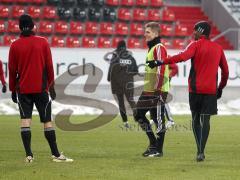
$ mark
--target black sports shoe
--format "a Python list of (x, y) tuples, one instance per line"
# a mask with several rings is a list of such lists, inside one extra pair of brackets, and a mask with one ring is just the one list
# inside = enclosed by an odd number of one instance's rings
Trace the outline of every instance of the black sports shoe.
[(163, 156), (163, 153), (159, 153), (156, 148), (157, 147), (153, 147), (149, 146), (146, 151), (142, 154), (144, 157), (159, 157)]
[(204, 161), (205, 157), (206, 156), (202, 153), (201, 153), (197, 155), (196, 160), (198, 162)]

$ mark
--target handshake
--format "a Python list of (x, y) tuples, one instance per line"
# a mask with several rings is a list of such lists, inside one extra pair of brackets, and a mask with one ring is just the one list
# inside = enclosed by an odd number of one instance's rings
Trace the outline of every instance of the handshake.
[(161, 60), (153, 60), (151, 61), (146, 61), (146, 64), (152, 69), (158, 66), (159, 66), (163, 65), (163, 61)]

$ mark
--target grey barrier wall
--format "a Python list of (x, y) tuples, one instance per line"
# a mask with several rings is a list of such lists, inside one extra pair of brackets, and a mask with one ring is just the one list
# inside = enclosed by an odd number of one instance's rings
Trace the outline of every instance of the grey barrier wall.
[[(218, 0), (202, 0), (202, 9), (217, 26), (220, 31), (223, 32), (230, 28), (240, 28), (239, 22), (237, 22)], [(225, 35), (225, 36), (233, 45), (235, 49), (240, 49), (239, 44), (239, 32), (230, 32)]]

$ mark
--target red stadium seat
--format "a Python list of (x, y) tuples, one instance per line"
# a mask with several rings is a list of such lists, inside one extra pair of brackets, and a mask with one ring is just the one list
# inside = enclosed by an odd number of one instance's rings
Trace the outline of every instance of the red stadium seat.
[(128, 25), (125, 23), (116, 23), (115, 26), (115, 33), (118, 35), (128, 35)]
[(111, 48), (111, 43), (110, 38), (104, 37), (99, 37), (98, 40), (97, 44), (98, 48)]
[(167, 49), (172, 49), (172, 40), (171, 39), (167, 39), (163, 38), (162, 37), (161, 42)]
[(119, 0), (106, 0), (105, 3), (107, 5), (114, 6), (118, 6), (119, 4)]
[(137, 48), (141, 48), (141, 44), (138, 38), (128, 38), (127, 43), (127, 47), (131, 49), (133, 48), (133, 49)]
[(53, 36), (51, 40), (51, 46), (54, 47), (65, 47), (65, 42), (63, 37), (55, 36)]
[(119, 8), (118, 11), (118, 19), (128, 21), (132, 20), (131, 19), (131, 10), (128, 8)]
[(144, 33), (143, 25), (139, 23), (131, 23), (130, 26), (130, 34), (133, 35), (138, 36), (142, 36)]
[(43, 15), (42, 13), (43, 17), (43, 18), (50, 19), (56, 19), (58, 17), (56, 7), (49, 6), (45, 6), (44, 8), (43, 6)]
[(54, 27), (55, 31), (54, 29), (55, 33), (63, 34), (67, 34), (68, 32), (68, 23), (64, 21), (57, 21), (55, 24), (55, 29)]
[(37, 4), (44, 4), (48, 1), (46, 0), (32, 0), (32, 3)]
[(32, 3), (32, 0), (14, 0), (17, 2), (15, 3), (23, 4)]
[(150, 6), (155, 7), (162, 7), (163, 5), (163, 0), (150, 0)]
[(96, 45), (95, 41), (93, 37), (89, 37), (85, 36), (82, 38), (82, 47), (87, 48), (92, 48), (96, 47)]
[(16, 20), (9, 20), (8, 22), (8, 26), (7, 31), (11, 33), (19, 33), (20, 32), (19, 25), (18, 21)]
[(136, 21), (145, 21), (146, 19), (146, 10), (141, 8), (137, 8), (133, 10), (133, 18), (132, 19)]
[(41, 17), (41, 8), (38, 6), (29, 6), (27, 10), (27, 12), (32, 18), (36, 19)]
[(39, 30), (37, 30), (41, 33), (47, 34), (51, 34), (53, 31), (53, 23), (48, 21), (40, 21), (39, 26)]
[(142, 6), (147, 7), (148, 5), (148, 0), (136, 0), (136, 6)]
[(0, 21), (0, 33), (4, 33), (5, 31), (6, 26), (5, 28), (5, 22), (1, 20)]
[(85, 25), (85, 33), (88, 34), (92, 34), (97, 35), (99, 31), (98, 27), (98, 23), (94, 22), (86, 22)]
[(23, 13), (24, 15), (25, 9), (25, 7), (23, 6), (12, 6), (12, 17), (17, 18), (19, 18)]
[(175, 27), (175, 36), (187, 36), (188, 34), (188, 30), (186, 26), (179, 24), (178, 23)]
[(161, 19), (160, 11), (157, 9), (149, 9), (148, 11), (148, 15), (147, 18), (148, 16), (148, 21), (160, 21)]
[(112, 48), (116, 48), (119, 41), (124, 40), (123, 37), (113, 37), (112, 42)]
[(8, 7), (6, 6), (4, 6), (0, 5), (0, 17), (3, 18), (8, 18), (9, 17), (9, 13), (10, 11)]
[(17, 39), (16, 36), (9, 35), (5, 35), (3, 39), (3, 45), (6, 46), (10, 46), (12, 42), (16, 40)]
[(66, 42), (66, 47), (71, 48), (76, 48), (80, 47), (80, 42), (78, 37), (67, 37)]
[(172, 33), (174, 33), (172, 25), (168, 24), (161, 24), (160, 27), (161, 31), (159, 32), (161, 32), (161, 36), (173, 36), (174, 34)]
[(70, 23), (70, 34), (74, 35), (78, 35), (83, 34), (83, 26), (80, 22), (76, 22), (72, 21)]
[(14, 3), (16, 1), (14, 0), (0, 0), (0, 3)]
[(162, 21), (166, 21), (171, 22), (175, 21), (175, 15), (173, 11), (172, 10), (164, 9), (162, 12)]
[(112, 23), (103, 22), (101, 23), (100, 24), (100, 34), (105, 35), (110, 35), (114, 34)]
[(184, 49), (186, 47), (186, 43), (185, 39), (173, 39), (173, 49)]
[(121, 0), (120, 5), (123, 6), (129, 6), (130, 7), (134, 6), (134, 0)]

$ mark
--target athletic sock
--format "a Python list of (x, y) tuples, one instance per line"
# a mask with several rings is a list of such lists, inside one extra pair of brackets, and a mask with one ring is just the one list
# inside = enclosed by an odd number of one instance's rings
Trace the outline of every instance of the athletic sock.
[(204, 151), (207, 141), (209, 135), (210, 127), (210, 115), (207, 115), (201, 114), (200, 119), (201, 117), (200, 121), (201, 125), (201, 134), (200, 138), (201, 136), (200, 143), (200, 153), (204, 153)]
[(57, 157), (61, 156), (60, 155), (60, 153), (59, 153), (56, 141), (56, 137), (54, 128), (50, 127), (52, 128), (45, 128), (44, 131), (45, 138), (46, 138), (48, 142), (51, 149), (52, 156), (53, 155)]
[(34, 157), (33, 156), (31, 149), (31, 131), (30, 127), (21, 127), (21, 136), (24, 147), (26, 154), (26, 156), (30, 156)]
[(201, 141), (200, 143), (201, 139), (201, 131), (200, 118), (200, 114), (196, 112), (192, 112), (192, 126), (193, 132), (197, 146), (197, 153), (199, 154), (201, 152), (200, 145)]

